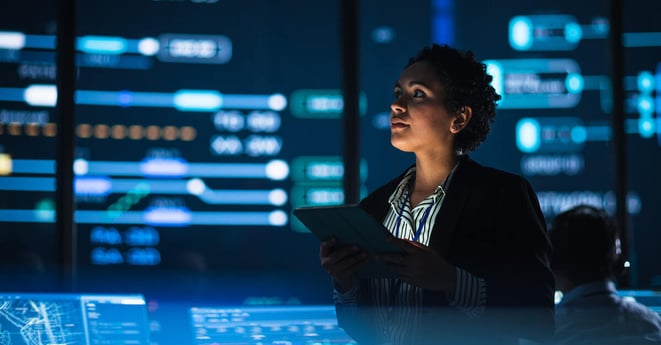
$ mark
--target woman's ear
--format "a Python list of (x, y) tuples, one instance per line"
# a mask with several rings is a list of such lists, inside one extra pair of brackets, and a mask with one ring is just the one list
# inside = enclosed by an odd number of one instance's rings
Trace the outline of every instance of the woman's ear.
[(456, 113), (453, 121), (452, 122), (450, 131), (454, 134), (458, 133), (466, 127), (470, 121), (472, 117), (472, 108), (468, 106), (462, 106)]

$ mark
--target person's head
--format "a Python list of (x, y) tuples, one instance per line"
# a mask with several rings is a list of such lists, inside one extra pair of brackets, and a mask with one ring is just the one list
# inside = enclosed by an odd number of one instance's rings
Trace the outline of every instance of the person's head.
[[(501, 98), (491, 85), (492, 77), (486, 73), (486, 65), (476, 60), (471, 50), (464, 52), (446, 45), (433, 44), (422, 49), (415, 56), (411, 57), (395, 86), (395, 99), (391, 106), (393, 121), (392, 142), (394, 146), (404, 151), (416, 151), (421, 143), (426, 142), (435, 135), (439, 145), (452, 145), (451, 149), (465, 153), (474, 150), (486, 139), (495, 118), (496, 102)], [(425, 120), (416, 128), (416, 116)], [(407, 129), (412, 129), (414, 136), (408, 133)]]
[(606, 280), (613, 277), (618, 259), (619, 252), (617, 227), (614, 221), (604, 210), (586, 205), (579, 205), (557, 215), (552, 222), (549, 235), (553, 248), (553, 254), (551, 264), (554, 274), (559, 275), (568, 280), (572, 285), (576, 285), (593, 281)]

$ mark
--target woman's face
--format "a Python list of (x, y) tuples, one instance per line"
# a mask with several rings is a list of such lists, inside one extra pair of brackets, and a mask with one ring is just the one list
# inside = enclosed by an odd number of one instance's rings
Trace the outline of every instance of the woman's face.
[(395, 98), (391, 105), (391, 144), (399, 150), (419, 154), (445, 154), (453, 150), (453, 144), (454, 136), (451, 132), (452, 122), (456, 117), (449, 113), (444, 105), (444, 89), (436, 78), (436, 74), (431, 64), (424, 61), (420, 61), (406, 68), (401, 74), (399, 80), (395, 83), (394, 94)]

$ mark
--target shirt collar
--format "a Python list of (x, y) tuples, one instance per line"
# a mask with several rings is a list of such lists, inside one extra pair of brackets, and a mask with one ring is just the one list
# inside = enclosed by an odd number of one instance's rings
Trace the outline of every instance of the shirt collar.
[(395, 190), (391, 195), (388, 201), (394, 209), (399, 209), (405, 201), (408, 194), (408, 187), (412, 180), (415, 175), (416, 167), (412, 165), (406, 172), (404, 176), (397, 186)]
[[(411, 166), (406, 172), (393, 193), (391, 195), (388, 201), (395, 210), (400, 209), (402, 205), (406, 201), (408, 194), (410, 185), (415, 177), (416, 166)], [(434, 202), (438, 202), (438, 198), (443, 197), (448, 189), (455, 172), (461, 161), (460, 159), (455, 165), (448, 176), (446, 178), (435, 190), (433, 194)]]
[(607, 294), (612, 294), (616, 293), (615, 285), (613, 281), (608, 280), (606, 281), (600, 281), (583, 284), (577, 286), (572, 289), (566, 294), (562, 298), (559, 305), (564, 305), (569, 304), (586, 296), (598, 294), (602, 293)]

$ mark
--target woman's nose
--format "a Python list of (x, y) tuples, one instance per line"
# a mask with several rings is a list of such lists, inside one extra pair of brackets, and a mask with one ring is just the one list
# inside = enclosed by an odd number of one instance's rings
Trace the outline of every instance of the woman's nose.
[(395, 99), (391, 104), (391, 110), (395, 113), (401, 113), (406, 111), (406, 106), (401, 97), (397, 99)]

